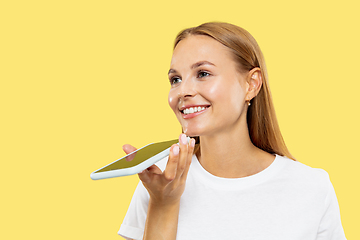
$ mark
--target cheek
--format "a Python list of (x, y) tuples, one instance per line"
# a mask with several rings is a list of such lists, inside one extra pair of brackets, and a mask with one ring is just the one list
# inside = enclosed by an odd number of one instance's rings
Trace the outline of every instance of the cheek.
[(236, 105), (240, 106), (243, 104), (240, 104), (244, 101), (245, 95), (244, 89), (239, 85), (237, 85), (230, 89), (229, 96), (228, 94), (230, 103)]
[(168, 103), (172, 110), (175, 112), (176, 107), (177, 103), (177, 99), (175, 94), (171, 89), (168, 95)]
[(207, 97), (212, 100), (216, 104), (217, 101), (221, 101), (222, 102), (229, 98), (234, 92), (234, 86), (230, 84), (225, 81), (219, 81), (219, 80), (214, 82), (206, 84), (205, 83), (202, 87), (202, 90)]
[(215, 84), (209, 85), (208, 86), (204, 86), (204, 90), (206, 89), (207, 96), (216, 104), (217, 102), (221, 104), (229, 104), (228, 108), (229, 107), (234, 106), (240, 106), (244, 98), (244, 89), (242, 88), (238, 82), (232, 81), (219, 81)]
[(205, 89), (209, 96), (215, 100), (221, 98), (223, 98), (226, 93), (226, 90), (225, 90), (223, 85), (219, 83), (215, 84), (213, 84), (209, 86), (206, 86)]

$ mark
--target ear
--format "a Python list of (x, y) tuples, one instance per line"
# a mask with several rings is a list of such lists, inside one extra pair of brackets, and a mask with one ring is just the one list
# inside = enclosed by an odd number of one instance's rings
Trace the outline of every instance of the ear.
[(245, 98), (245, 101), (249, 102), (252, 99), (257, 96), (262, 86), (263, 80), (262, 82), (262, 77), (260, 68), (256, 67), (249, 71), (246, 81), (247, 83), (247, 90)]

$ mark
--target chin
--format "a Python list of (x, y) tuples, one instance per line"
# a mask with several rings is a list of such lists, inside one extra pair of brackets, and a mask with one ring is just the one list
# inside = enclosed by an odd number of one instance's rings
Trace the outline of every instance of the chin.
[(199, 131), (199, 129), (183, 128), (183, 131), (187, 136), (192, 137), (196, 137), (201, 135), (202, 131)]

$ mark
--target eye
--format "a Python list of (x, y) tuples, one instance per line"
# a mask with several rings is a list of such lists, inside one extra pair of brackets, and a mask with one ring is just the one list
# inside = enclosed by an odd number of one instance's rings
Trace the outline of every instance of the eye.
[(211, 75), (207, 72), (205, 71), (203, 71), (202, 70), (198, 72), (198, 76), (196, 77), (201, 78), (203, 78)]
[(179, 77), (175, 76), (173, 77), (171, 77), (170, 80), (170, 84), (173, 85), (181, 82), (182, 81)]

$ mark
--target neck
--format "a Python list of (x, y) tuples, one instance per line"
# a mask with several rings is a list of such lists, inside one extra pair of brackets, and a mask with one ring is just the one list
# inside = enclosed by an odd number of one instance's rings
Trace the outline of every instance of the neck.
[(210, 173), (218, 177), (231, 178), (237, 178), (249, 176), (257, 173), (268, 167), (273, 161), (275, 157), (272, 155), (260, 149), (253, 145), (250, 139), (247, 127), (245, 124), (245, 127), (237, 131), (231, 131), (224, 133), (217, 133), (216, 135), (208, 136), (200, 136), (200, 151), (197, 157), (198, 157), (200, 164)]

